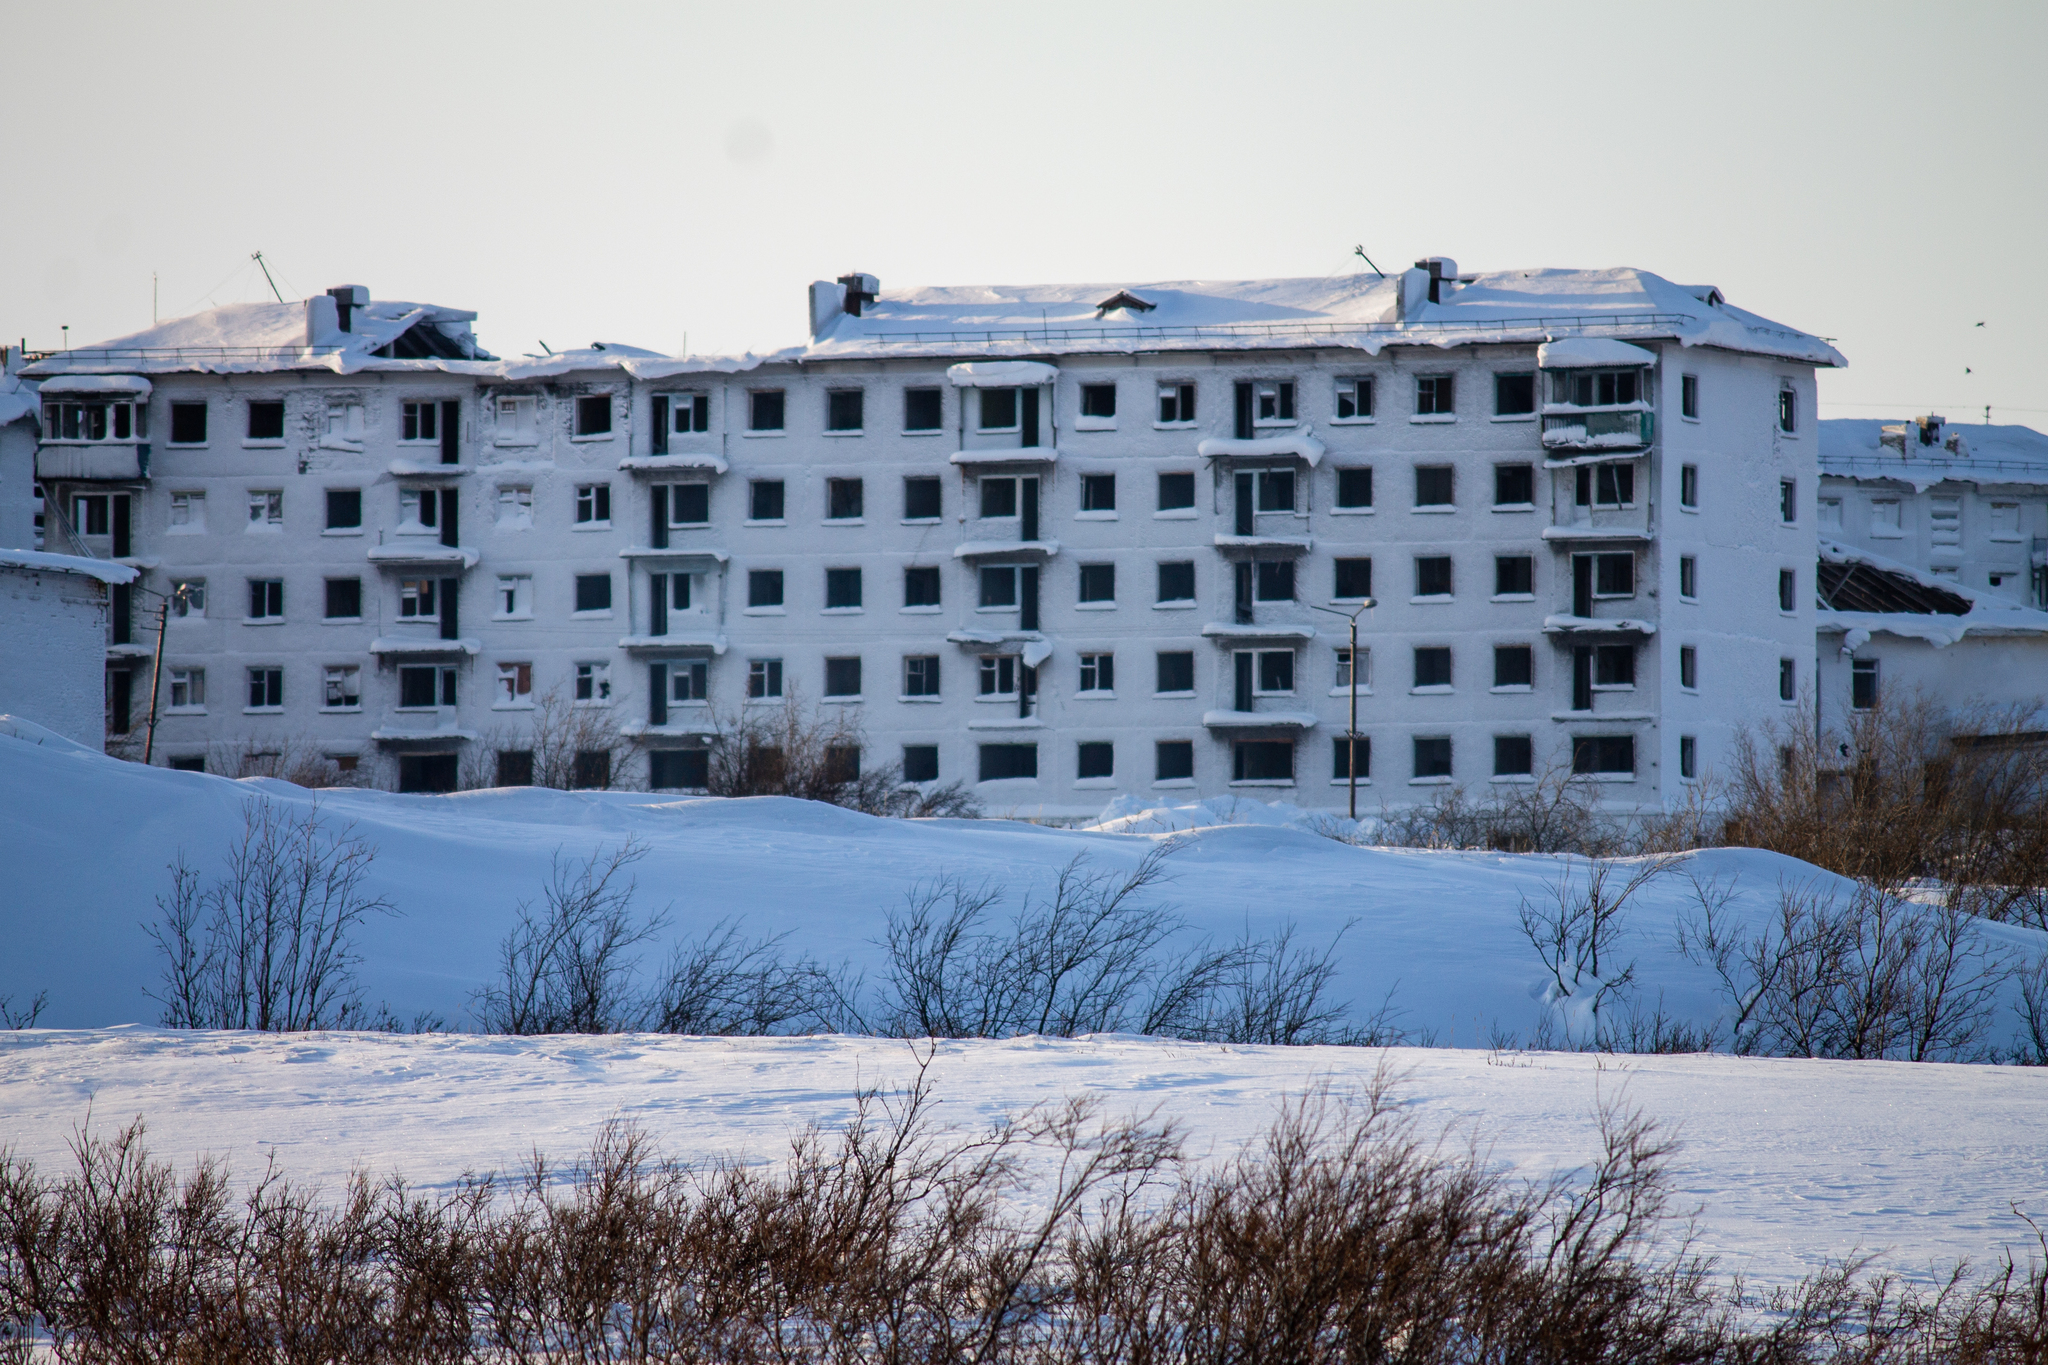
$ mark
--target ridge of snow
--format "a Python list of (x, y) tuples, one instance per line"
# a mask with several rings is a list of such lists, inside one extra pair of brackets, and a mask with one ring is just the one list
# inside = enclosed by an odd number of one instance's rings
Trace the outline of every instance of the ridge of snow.
[(133, 565), (107, 560), (49, 552), (14, 549), (0, 549), (0, 566), (74, 573), (95, 578), (109, 585), (131, 584), (141, 572)]

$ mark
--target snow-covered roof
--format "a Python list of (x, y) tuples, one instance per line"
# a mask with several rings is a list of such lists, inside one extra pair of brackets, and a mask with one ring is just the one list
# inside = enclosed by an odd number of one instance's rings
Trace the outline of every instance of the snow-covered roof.
[(39, 411), (38, 383), (10, 373), (0, 373), (0, 428), (24, 418), (33, 418)]
[(91, 577), (112, 586), (133, 583), (140, 571), (131, 565), (88, 557), (18, 549), (0, 549), (0, 567), (6, 567), (67, 572)]
[[(753, 369), (767, 359), (794, 359), (794, 350), (770, 355), (679, 357), (620, 343), (604, 343), (511, 360), (497, 359), (478, 345), (471, 328), (475, 312), (413, 302), (378, 300), (352, 307), (348, 332), (328, 325), (334, 314), (324, 295), (301, 302), (228, 304), (123, 336), (60, 352), (25, 367), (31, 376), (134, 376), (180, 372), (245, 373), (316, 369), (347, 375), (369, 370), (430, 370), (509, 380), (539, 380), (575, 372), (614, 368), (646, 380), (692, 373), (732, 373)], [(416, 343), (397, 348), (415, 354), (377, 355), (411, 332)]]
[(1823, 474), (1856, 479), (1882, 479), (1907, 483), (1919, 491), (1948, 480), (1986, 484), (2048, 484), (2048, 435), (2027, 426), (1943, 423), (1933, 444), (1922, 444), (1917, 419), (1831, 419), (1820, 422), (1820, 466)]
[[(1971, 635), (2048, 635), (2048, 614), (1950, 580), (1935, 577), (1908, 564), (1824, 537), (1819, 542), (1817, 631), (1823, 634), (1844, 633), (1844, 649), (1854, 650), (1876, 633), (1924, 640), (1940, 649)], [(1837, 609), (1856, 604), (1889, 610)]]
[(41, 387), (44, 395), (79, 394), (123, 394), (138, 398), (147, 398), (154, 389), (149, 380), (136, 375), (116, 374), (63, 374), (43, 381)]
[[(1542, 342), (1573, 336), (1666, 339), (1839, 367), (1847, 362), (1825, 339), (1774, 323), (1727, 304), (1708, 286), (1680, 286), (1642, 269), (1545, 269), (1480, 273), (1442, 295), (1440, 301), (1396, 306), (1401, 276), (1356, 275), (1297, 279), (935, 287), (886, 291), (862, 303), (860, 315), (833, 315), (803, 354), (807, 360), (898, 355), (1036, 356), (1049, 354), (1344, 346), (1376, 353), (1387, 345), (1455, 346), (1480, 342)], [(1098, 304), (1119, 289), (1133, 290), (1157, 306), (1139, 316), (1099, 317)]]

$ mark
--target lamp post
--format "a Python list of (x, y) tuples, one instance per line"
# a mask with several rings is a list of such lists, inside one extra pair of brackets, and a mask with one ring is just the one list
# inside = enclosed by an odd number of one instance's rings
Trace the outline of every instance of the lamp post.
[(1333, 608), (1310, 604), (1311, 609), (1346, 617), (1349, 624), (1349, 714), (1346, 746), (1349, 798), (1349, 818), (1355, 822), (1357, 818), (1357, 748), (1358, 648), (1358, 617), (1364, 612), (1376, 606), (1376, 599), (1368, 597), (1349, 613)]

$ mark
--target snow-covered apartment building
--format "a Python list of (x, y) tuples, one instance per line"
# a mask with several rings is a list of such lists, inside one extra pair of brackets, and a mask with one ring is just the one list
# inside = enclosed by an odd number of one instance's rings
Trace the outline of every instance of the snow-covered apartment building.
[(1875, 705), (1882, 691), (1924, 693), (1959, 709), (1981, 702), (2000, 708), (2038, 706), (2048, 694), (2048, 436), (2023, 426), (1952, 424), (1932, 413), (1902, 422), (1838, 418), (1820, 424), (1818, 699), (1823, 724)]
[[(226, 741), (305, 744), (389, 787), (442, 790), (465, 774), (522, 776), (521, 727), (542, 695), (613, 716), (626, 741), (590, 778), (659, 790), (702, 785), (709, 748), (747, 707), (799, 703), (858, 719), (865, 766), (899, 765), (907, 782), (967, 782), (992, 812), (1092, 814), (1111, 796), (1232, 792), (1340, 806), (1355, 762), (1365, 804), (1399, 806), (1452, 782), (1480, 791), (1569, 767), (1621, 806), (1663, 806), (1711, 767), (1741, 725), (1800, 706), (1815, 668), (1815, 368), (1843, 363), (1827, 342), (1637, 269), (1479, 273), (1434, 258), (1394, 277), (886, 291), (864, 274), (810, 287), (810, 343), (768, 356), (675, 359), (616, 345), (506, 362), (479, 349), (469, 313), (338, 289), (298, 304), (234, 305), (39, 361), (46, 548), (120, 559), (143, 571), (109, 667), (153, 668), (155, 592), (176, 595), (164, 636), (156, 761), (193, 765)], [(140, 687), (113, 727), (140, 725)]]

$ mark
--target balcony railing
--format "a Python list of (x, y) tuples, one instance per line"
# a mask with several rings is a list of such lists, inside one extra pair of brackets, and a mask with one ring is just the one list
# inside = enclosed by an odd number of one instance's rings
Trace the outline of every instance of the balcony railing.
[(1567, 412), (1546, 412), (1543, 418), (1542, 444), (1551, 449), (1627, 449), (1648, 446), (1652, 441), (1654, 418), (1652, 412), (1641, 410), (1605, 411)]
[(44, 443), (37, 449), (36, 470), (38, 478), (53, 480), (65, 479), (111, 481), (137, 480), (148, 476), (150, 447), (148, 443)]

